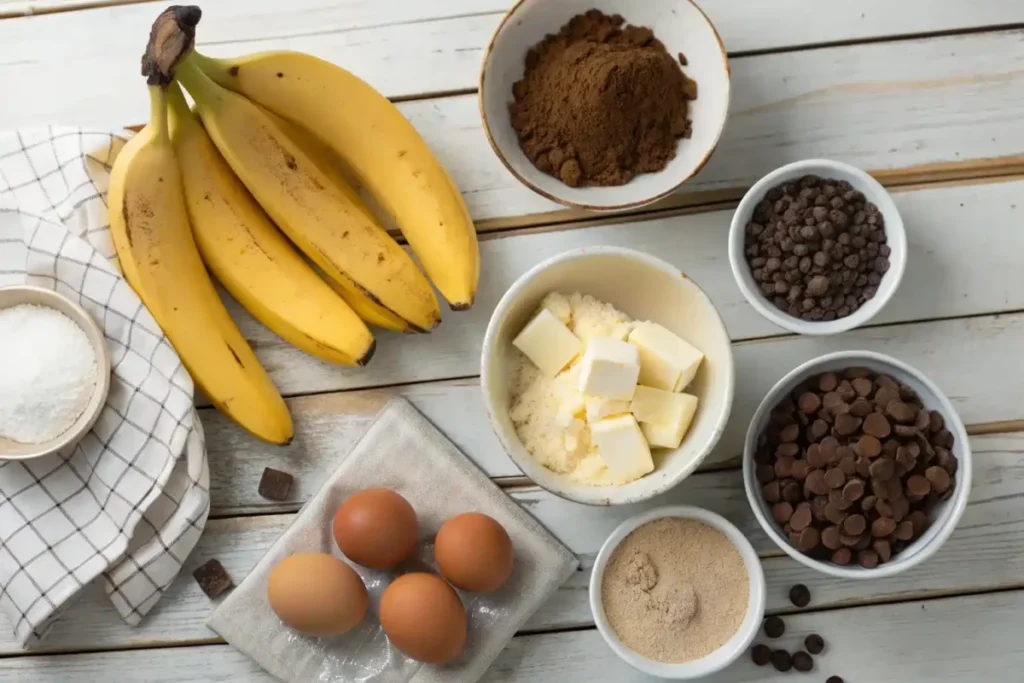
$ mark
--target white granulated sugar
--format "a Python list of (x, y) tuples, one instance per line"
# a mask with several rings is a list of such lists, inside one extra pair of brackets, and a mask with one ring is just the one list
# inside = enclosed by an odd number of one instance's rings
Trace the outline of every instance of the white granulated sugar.
[(0, 310), (0, 436), (20, 443), (37, 444), (56, 438), (69, 429), (84, 411), (95, 389), (97, 370), (96, 355), (84, 331), (68, 317), (51, 308), (34, 305), (20, 305)]
[[(554, 378), (547, 377), (522, 354), (516, 351), (516, 359), (511, 365), (510, 384), (512, 397), (510, 416), (521, 442), (534, 459), (550, 470), (568, 475), (572, 479), (591, 486), (601, 486), (624, 483), (611, 475), (604, 461), (591, 444), (583, 397), (579, 390), (579, 357)], [(612, 305), (580, 293), (564, 294), (553, 291), (542, 300), (541, 307), (547, 309), (569, 327), (585, 346), (592, 337), (605, 335), (625, 340), (634, 325), (632, 319)]]

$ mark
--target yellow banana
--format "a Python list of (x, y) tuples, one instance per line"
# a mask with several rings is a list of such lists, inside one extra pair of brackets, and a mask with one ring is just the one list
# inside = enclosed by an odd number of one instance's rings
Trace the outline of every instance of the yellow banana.
[(314, 133), (339, 155), (358, 181), (394, 220), (436, 287), (456, 311), (471, 307), (478, 285), (480, 265), (476, 232), (460, 193), (417, 131), (389, 101), (362, 80), (342, 68), (306, 54), (282, 51), (255, 54), (232, 59), (213, 59), (193, 52), (186, 60), (198, 65), (215, 81)]
[[(349, 182), (342, 172), (340, 161), (333, 152), (306, 130), (274, 114), (268, 110), (261, 109), (297, 146), (304, 151), (325, 176), (351, 199)], [(415, 329), (406, 321), (389, 310), (377, 304), (370, 298), (361, 292), (351, 288), (347, 290), (328, 277), (326, 281), (333, 289), (345, 299), (356, 313), (366, 322), (385, 329), (405, 333), (415, 333), (422, 330)], [(360, 202), (358, 195), (353, 201)]]
[(181, 170), (187, 206), (196, 243), (206, 264), (221, 283), (257, 319), (291, 344), (323, 360), (348, 365), (364, 365), (374, 353), (374, 339), (364, 323), (352, 310), (309, 266), (270, 220), (222, 158), (197, 118), (189, 109), (178, 85), (172, 82), (167, 91), (170, 108), (170, 135)]
[(418, 329), (430, 330), (440, 322), (440, 309), (432, 289), (411, 258), (377, 222), (351, 189), (332, 183), (308, 156), (269, 119), (264, 112), (246, 98), (216, 84), (187, 59), (177, 67), (177, 76), (196, 101), (196, 108), (210, 137), (226, 161), (268, 214), (298, 247), (346, 292), (357, 291)]
[(294, 426), (284, 402), (223, 305), (203, 265), (190, 228), (178, 166), (168, 132), (165, 90), (157, 85), (150, 85), (151, 114), (149, 124), (128, 142), (118, 156), (112, 169), (108, 201), (112, 237), (123, 272), (168, 338), (198, 386), (220, 410), (250, 432), (266, 441), (281, 444), (291, 441)]

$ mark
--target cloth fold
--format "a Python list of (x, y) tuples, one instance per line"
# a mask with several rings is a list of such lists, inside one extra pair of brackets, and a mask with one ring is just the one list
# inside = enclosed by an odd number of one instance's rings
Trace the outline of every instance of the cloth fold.
[(111, 393), (93, 430), (72, 448), (51, 456), (24, 461), (0, 462), (0, 610), (7, 616), (20, 642), (27, 647), (40, 638), (74, 595), (99, 576), (111, 601), (125, 620), (134, 625), (156, 604), (199, 539), (209, 511), (209, 475), (202, 429), (193, 405), (194, 386), (175, 351), (119, 271), (107, 221), (106, 195), (110, 166), (130, 133), (95, 129), (48, 127), (0, 134), (0, 287), (27, 284), (50, 288), (80, 304), (102, 327), (112, 361)]
[[(576, 557), (498, 487), (404, 399), (394, 398), (384, 406), (374, 423), (254, 569), (208, 618), (207, 625), (277, 678), (293, 683), (332, 681), (388, 683), (470, 683), (479, 679), (513, 636), (579, 566)], [(422, 539), (417, 555), (405, 568), (437, 568), (433, 561), (433, 537), (446, 519), (461, 512), (476, 511), (486, 513), (502, 524), (512, 539), (516, 557), (515, 569), (503, 588), (486, 596), (459, 592), (467, 611), (469, 628), (465, 650), (455, 661), (443, 666), (424, 665), (409, 659), (391, 647), (376, 618), (378, 599), (394, 574), (352, 565), (363, 579), (371, 598), (371, 610), (357, 629), (339, 636), (317, 639), (301, 635), (281, 624), (266, 600), (269, 573), (282, 558), (298, 552), (325, 552), (340, 557), (331, 532), (333, 516), (341, 502), (356, 491), (372, 487), (390, 488), (402, 494), (416, 509)]]

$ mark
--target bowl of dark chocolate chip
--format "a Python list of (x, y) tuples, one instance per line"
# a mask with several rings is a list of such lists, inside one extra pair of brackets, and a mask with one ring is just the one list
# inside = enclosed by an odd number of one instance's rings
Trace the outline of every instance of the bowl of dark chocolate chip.
[(823, 573), (844, 578), (864, 579), (892, 576), (924, 562), (944, 544), (965, 512), (971, 485), (972, 457), (966, 431), (949, 398), (922, 372), (894, 358), (865, 350), (832, 353), (804, 363), (785, 376), (765, 397), (750, 423), (744, 447), (743, 472), (746, 495), (761, 526), (779, 547), (796, 560)]
[(907, 248), (904, 224), (895, 204), (883, 186), (866, 172), (844, 163), (828, 160), (804, 160), (784, 166), (764, 177), (747, 192), (733, 216), (729, 238), (729, 259), (737, 284), (748, 302), (769, 321), (797, 334), (822, 335), (836, 334), (864, 325), (883, 309), (899, 286), (906, 266)]
[[(501, 22), (486, 51), (480, 77), (479, 100), (484, 128), (495, 154), (513, 176), (541, 196), (571, 207), (595, 211), (625, 210), (651, 203), (672, 193), (705, 165), (718, 143), (728, 113), (730, 78), (725, 49), (709, 18), (690, 0), (558, 0), (519, 0)], [(534, 206), (539, 211), (551, 209), (543, 203)]]

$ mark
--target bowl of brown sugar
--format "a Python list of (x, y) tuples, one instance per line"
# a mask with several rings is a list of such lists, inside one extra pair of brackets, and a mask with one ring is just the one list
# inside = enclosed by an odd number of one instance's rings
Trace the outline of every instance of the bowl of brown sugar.
[(624, 522), (608, 537), (597, 557), (588, 589), (591, 608), (599, 632), (616, 655), (641, 672), (668, 679), (685, 680), (702, 677), (723, 669), (747, 651), (764, 617), (766, 598), (765, 580), (757, 552), (739, 530), (725, 518), (704, 509), (687, 506), (669, 506), (651, 510)]
[(596, 211), (624, 210), (648, 204), (670, 195), (705, 165), (715, 148), (725, 124), (729, 103), (730, 77), (724, 45), (708, 18), (691, 0), (558, 0), (520, 0), (501, 22), (485, 53), (479, 88), (481, 114), (491, 147), (513, 176), (540, 195), (567, 206)]

